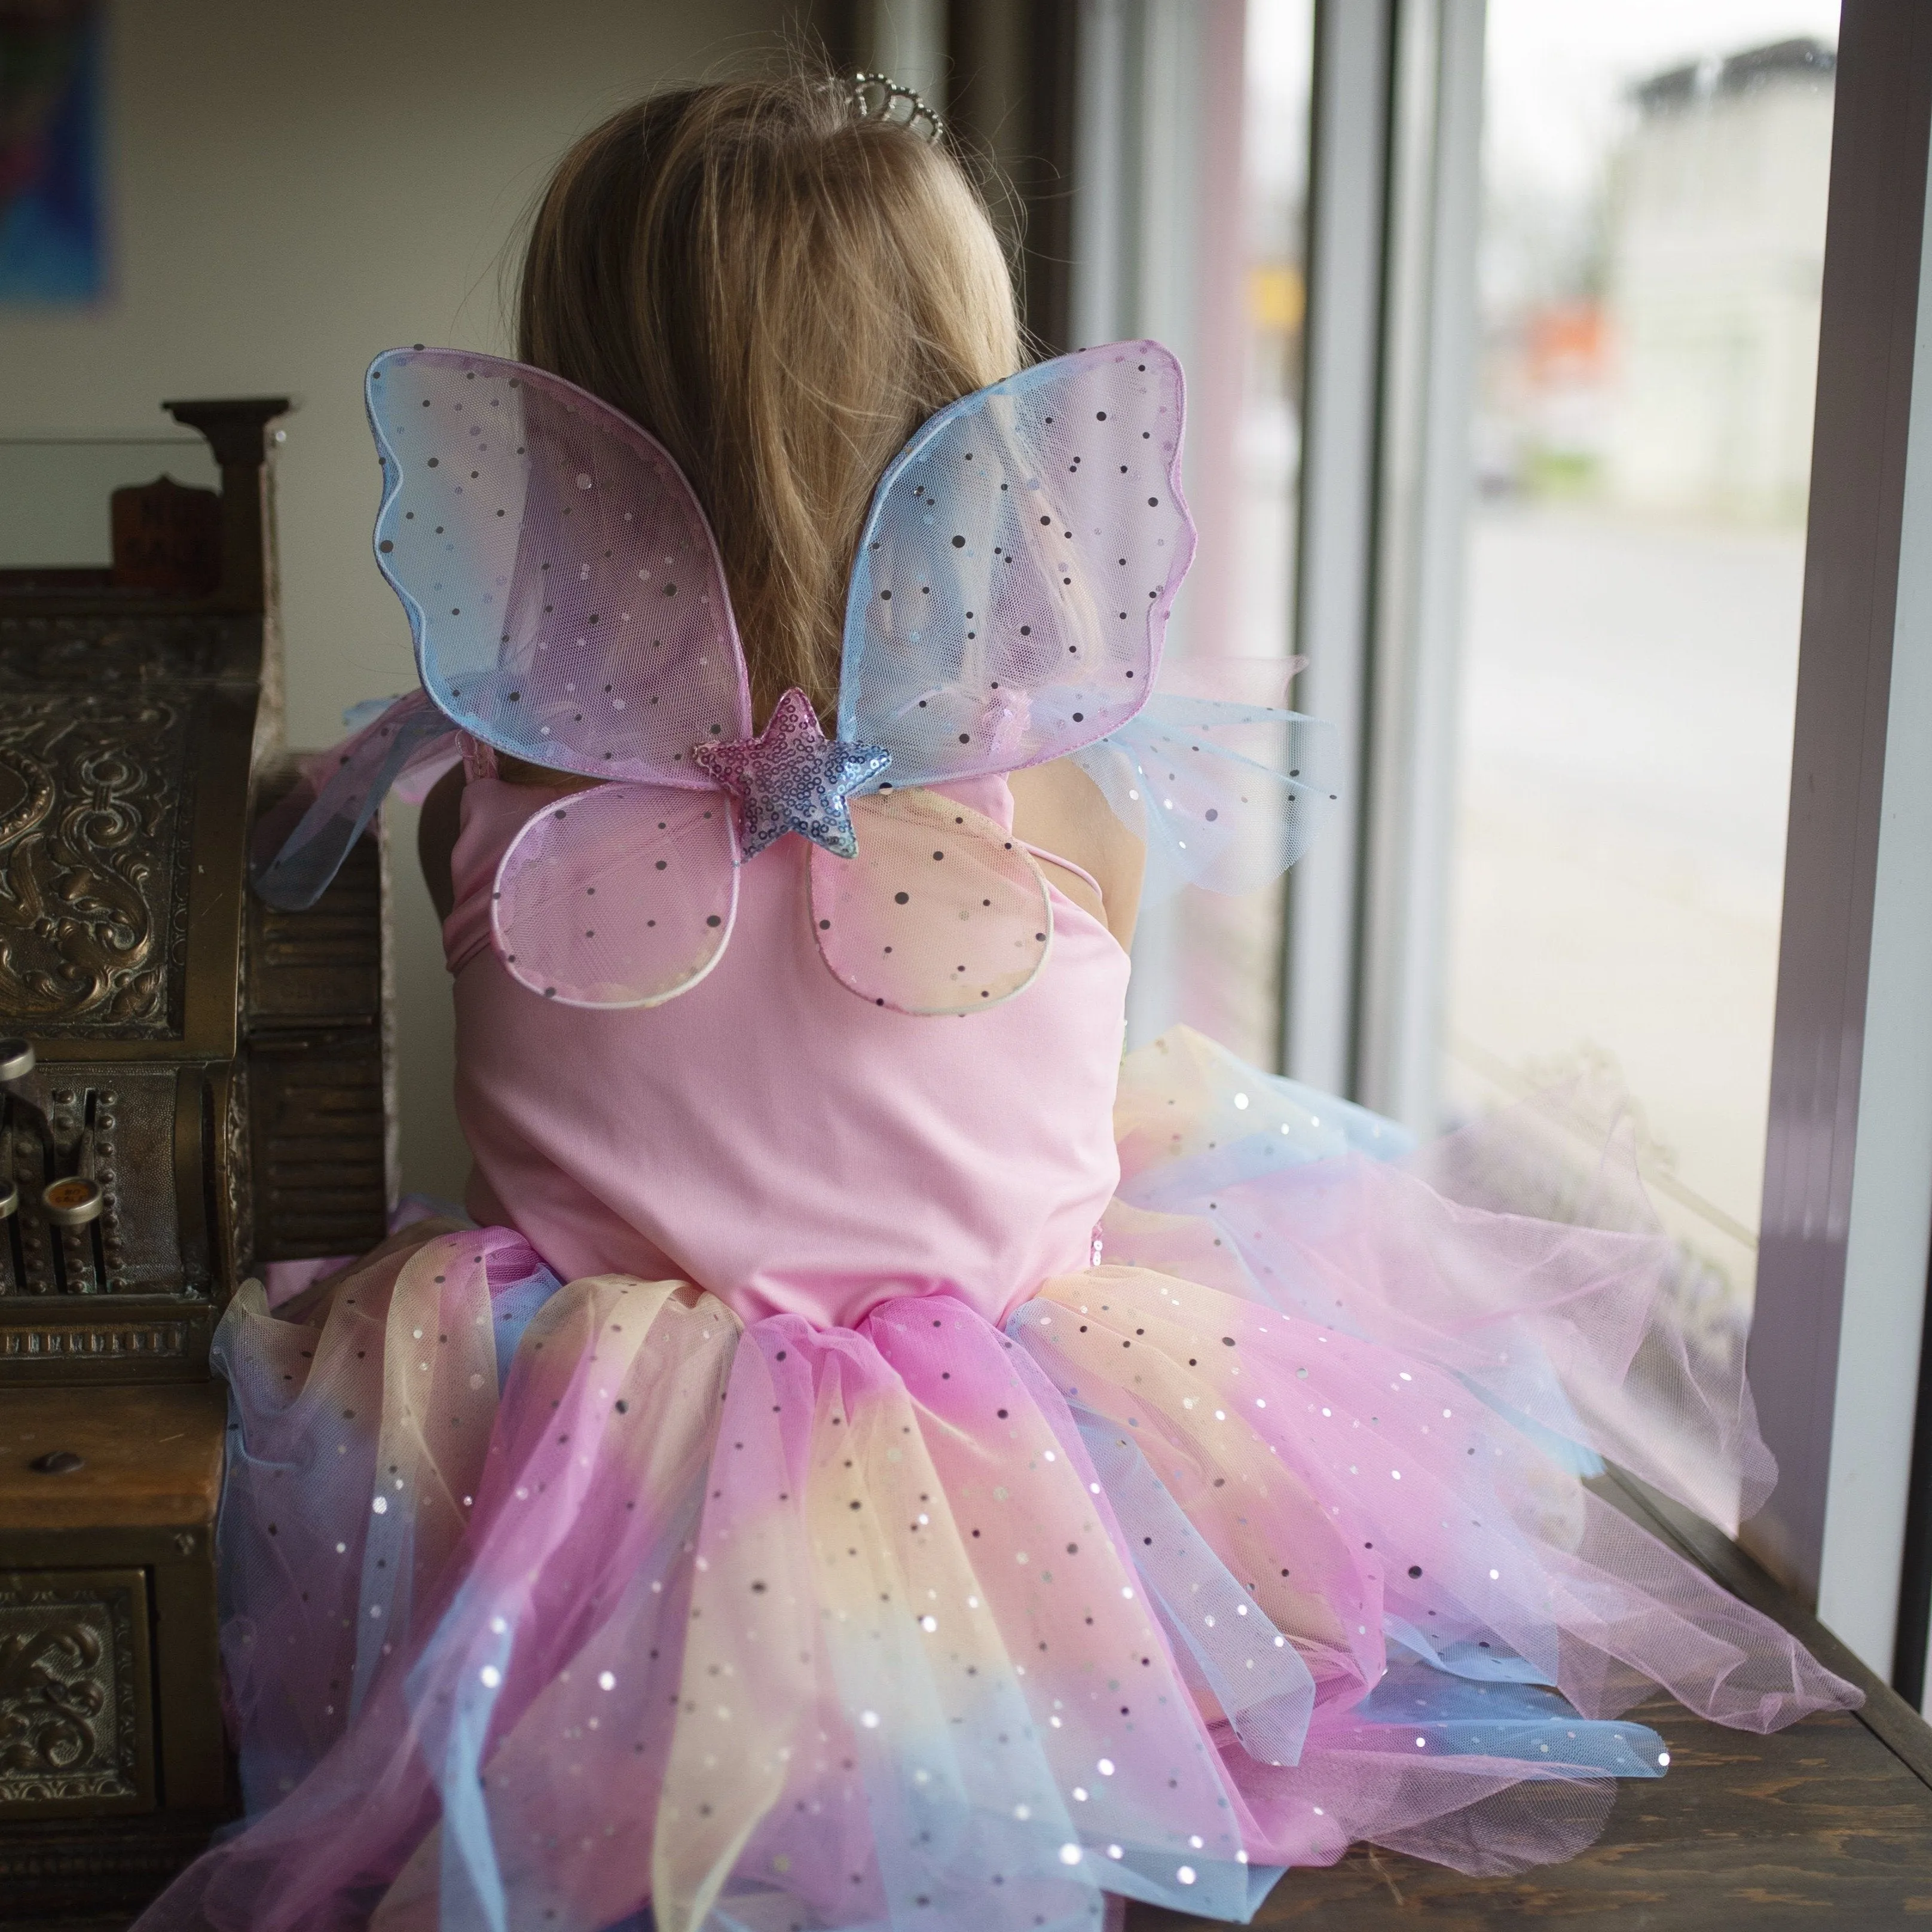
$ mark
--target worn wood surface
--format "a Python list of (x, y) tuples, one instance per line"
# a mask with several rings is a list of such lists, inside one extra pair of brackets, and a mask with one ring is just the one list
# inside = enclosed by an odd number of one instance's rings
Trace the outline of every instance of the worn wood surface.
[[(1540, 1920), (1586, 1932), (1690, 1932), (1690, 1928), (1870, 1932), (1932, 1925), (1932, 1730), (1720, 1533), (1626, 1478), (1603, 1485), (1604, 1496), (1748, 1601), (1792, 1630), (1828, 1666), (1866, 1690), (1867, 1706), (1857, 1714), (1825, 1713), (1768, 1738), (1712, 1726), (1660, 1697), (1632, 1713), (1663, 1735), (1673, 1760), (1664, 1779), (1623, 1784), (1602, 1838), (1576, 1859), (1513, 1876), (1475, 1879), (1405, 1856), (1358, 1845), (1335, 1868), (1288, 1872), (1256, 1916), (1256, 1926), (1354, 1932), (1415, 1925), (1436, 1932), (1481, 1932)], [(1168, 1932), (1210, 1922), (1140, 1907), (1129, 1913), (1130, 1932)]]
[[(204, 1846), (221, 1819), (213, 1814), (162, 1813), (120, 1822), (110, 1830), (99, 1820), (70, 1820), (40, 1828), (31, 1844), (0, 1834), (0, 1924), (9, 1932), (124, 1932), (146, 1906)], [(63, 1892), (77, 1886), (92, 1895), (82, 1910), (57, 1904)]]
[[(1510, 1877), (1475, 1879), (1396, 1854), (1358, 1846), (1336, 1868), (1287, 1873), (1256, 1916), (1256, 1926), (1354, 1932), (1415, 1924), (1436, 1932), (1477, 1932), (1535, 1921), (1624, 1932), (1679, 1932), (1679, 1928), (1834, 1928), (1845, 1932), (1932, 1924), (1932, 1792), (1854, 1717), (1827, 1714), (1767, 1739), (1712, 1726), (1661, 1699), (1634, 1713), (1660, 1731), (1673, 1756), (1670, 1774), (1658, 1781), (1624, 1784), (1603, 1838), (1576, 1859)], [(1187, 1925), (1178, 1915), (1140, 1910), (1128, 1922), (1138, 1932)]]
[[(226, 1408), (224, 1386), (206, 1383), (94, 1388), (9, 1388), (0, 1393), (0, 1532), (160, 1528), (212, 1524), (219, 1490)], [(68, 1450), (82, 1457), (82, 1468), (58, 1475), (41, 1473), (30, 1466), (39, 1457)]]

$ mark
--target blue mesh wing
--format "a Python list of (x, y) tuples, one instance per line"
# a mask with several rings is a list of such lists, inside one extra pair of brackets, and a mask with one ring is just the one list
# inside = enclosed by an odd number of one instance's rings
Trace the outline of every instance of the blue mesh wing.
[(390, 702), (338, 747), (310, 760), (302, 777), (287, 795), (259, 820), (252, 841), (250, 880), (263, 901), (282, 910), (302, 910), (314, 904), (334, 878), (355, 841), (360, 837), (399, 776), (447, 748), (457, 729), (419, 689)]
[(423, 686), (448, 716), (501, 752), (578, 775), (694, 788), (710, 784), (690, 763), (694, 746), (750, 736), (750, 705), (741, 652), (713, 536), (688, 483), (662, 446), (619, 412), (575, 386), (524, 364), (438, 348), (385, 352), (372, 364), (365, 384), (369, 416), (382, 462), (385, 490), (376, 528), (377, 562), (408, 611)]
[(932, 418), (888, 468), (875, 494), (854, 566), (846, 612), (838, 736), (887, 748), (892, 759), (882, 782), (898, 788), (1015, 770), (1060, 757), (1117, 730), (1148, 700), (1174, 595), (1194, 554), (1194, 530), (1179, 485), (1184, 392), (1178, 362), (1159, 344), (1142, 340), (1084, 351), (1032, 368), (961, 400)]
[(1329, 776), (1333, 730), (1325, 723), (1276, 706), (1159, 692), (1139, 713), (1102, 742), (1075, 754), (1122, 821), (1147, 844), (1145, 899), (1154, 903), (1189, 884), (1228, 894), (1253, 890), (1277, 876), (1302, 854), (1336, 802)]

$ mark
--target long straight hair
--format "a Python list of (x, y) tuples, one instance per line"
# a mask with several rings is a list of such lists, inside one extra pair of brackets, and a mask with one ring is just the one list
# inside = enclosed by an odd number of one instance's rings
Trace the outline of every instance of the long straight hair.
[(885, 466), (919, 424), (948, 403), (1014, 372), (1022, 359), (1012, 281), (980, 194), (952, 154), (901, 124), (860, 118), (830, 76), (797, 75), (664, 92), (623, 110), (577, 143), (563, 158), (542, 200), (525, 252), (518, 302), (518, 355), (593, 392), (658, 437), (684, 470), (714, 526), (746, 650), (756, 715), (761, 723), (786, 687), (800, 686), (828, 719), (836, 701), (846, 588), (869, 497)]

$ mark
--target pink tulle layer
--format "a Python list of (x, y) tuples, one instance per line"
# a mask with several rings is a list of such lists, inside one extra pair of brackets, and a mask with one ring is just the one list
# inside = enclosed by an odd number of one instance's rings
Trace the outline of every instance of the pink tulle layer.
[(1501, 1212), (1494, 1138), (1399, 1162), (1381, 1124), (1249, 1070), (1184, 1034), (1129, 1061), (1120, 1112), (1125, 1180), (1094, 1270), (1048, 1282), (1002, 1322), (946, 1294), (886, 1300), (850, 1330), (778, 1314), (750, 1324), (689, 1285), (606, 1275), (560, 1285), (508, 1231), (444, 1232), (380, 1253), (316, 1301), (276, 1314), (245, 1289), (222, 1334), (238, 1426), (225, 1512), (226, 1656), (253, 1821), (178, 1880), (142, 1925), (245, 1931), (616, 1927), (990, 1928), (1098, 1926), (1108, 1893), (1240, 1920), (1286, 1866), (1330, 1862), (1360, 1838), (1484, 1872), (1570, 1856), (1601, 1828), (1616, 1777), (1658, 1774), (1659, 1741), (1621, 1714), (1654, 1684), (1718, 1722), (1764, 1730), (1857, 1698), (1791, 1640), (1596, 1499), (1582, 1480), (1607, 1454), (1723, 1518), (1769, 1480), (1730, 1346), (1664, 1243), (1602, 1179), (1598, 1231)]

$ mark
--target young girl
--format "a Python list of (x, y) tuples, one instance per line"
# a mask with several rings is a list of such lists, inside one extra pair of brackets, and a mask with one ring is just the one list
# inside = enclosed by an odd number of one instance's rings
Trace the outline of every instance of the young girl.
[(1770, 1481), (1732, 1353), (1683, 1312), (1672, 1251), (1654, 1234), (1530, 1222), (1491, 1203), (1479, 1140), (1406, 1160), (1396, 1130), (1177, 1033), (1121, 1062), (1124, 992), (1144, 842), (1213, 881), (1281, 861), (1319, 794), (1299, 724), (1266, 709), (1148, 692), (1192, 536), (1178, 498), (1178, 377), (1156, 344), (1120, 344), (1024, 373), (1010, 286), (986, 214), (928, 118), (889, 118), (841, 85), (796, 80), (668, 93), (614, 117), (566, 158), (538, 214), (522, 278), (518, 364), (434, 350), (379, 358), (369, 387), (386, 477), (378, 560), (409, 605), (425, 682), (332, 759), (262, 889), (312, 896), (398, 769), (462, 754), (424, 813), (424, 864), (445, 912), (475, 1226), (420, 1223), (293, 1304), (244, 1287), (220, 1334), (236, 1415), (224, 1537), (228, 1677), (250, 1822), (177, 1881), (144, 1926), (277, 1928), (980, 1928), (1086, 1927), (1121, 1898), (1244, 1920), (1287, 1866), (1332, 1862), (1359, 1838), (1483, 1872), (1568, 1856), (1600, 1828), (1618, 1778), (1658, 1776), (1668, 1753), (1622, 1713), (1656, 1686), (1718, 1722), (1766, 1730), (1857, 1694), (1585, 1489), (1600, 1453), (1732, 1522)]

